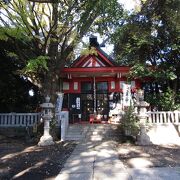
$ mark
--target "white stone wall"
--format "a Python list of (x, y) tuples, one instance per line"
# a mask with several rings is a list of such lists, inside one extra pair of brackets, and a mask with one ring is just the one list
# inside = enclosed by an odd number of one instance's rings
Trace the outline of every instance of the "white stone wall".
[[(141, 125), (140, 135), (138, 140), (138, 144), (143, 145), (155, 144), (160, 145), (165, 145), (169, 144), (180, 145), (180, 112), (178, 111), (169, 111), (165, 112), (147, 112), (147, 116), (144, 120), (144, 123), (142, 124)], [(141, 115), (138, 116), (141, 117)]]
[(150, 124), (152, 125), (145, 126), (146, 131), (145, 132), (144, 136), (146, 136), (147, 144), (149, 139), (149, 144), (165, 145), (170, 144), (180, 145), (180, 125), (170, 124)]

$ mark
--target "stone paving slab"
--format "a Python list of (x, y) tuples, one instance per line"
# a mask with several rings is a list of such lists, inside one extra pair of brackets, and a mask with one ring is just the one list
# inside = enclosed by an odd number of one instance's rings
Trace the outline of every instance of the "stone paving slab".
[(124, 164), (123, 163), (119, 161), (119, 162), (115, 160), (109, 161), (111, 160), (107, 161), (104, 161), (106, 162), (100, 161), (96, 162), (95, 160), (94, 165), (95, 169), (97, 167), (101, 167), (101, 168), (105, 166), (110, 166), (108, 167), (114, 168), (119, 170), (120, 168), (121, 170), (125, 169)]
[[(97, 146), (95, 148), (96, 151), (98, 151), (98, 152), (102, 152), (102, 151), (109, 151), (109, 155), (110, 153), (112, 154), (114, 151), (111, 147), (105, 147), (105, 146)], [(113, 151), (113, 152), (112, 151)], [(112, 153), (111, 152), (112, 152)]]
[[(110, 128), (104, 128), (108, 126), (101, 125), (103, 126), (97, 125), (93, 125), (87, 128), (86, 128), (88, 133), (83, 140), (77, 142), (78, 144), (73, 152), (66, 162), (63, 168), (60, 173), (56, 178), (56, 180), (180, 180), (180, 167), (174, 168), (129, 168), (127, 169), (119, 159), (118, 154), (115, 150), (116, 143), (114, 141), (110, 140), (101, 132), (102, 130), (111, 133), (112, 129)], [(98, 141), (99, 136), (98, 133), (102, 133), (101, 136), (104, 136), (103, 141)], [(92, 137), (96, 139), (96, 140), (91, 140)], [(144, 162), (141, 163), (144, 164)]]
[(94, 173), (107, 174), (107, 175), (110, 174), (123, 173), (127, 173), (127, 171), (122, 165), (118, 166), (113, 166), (113, 164), (105, 164), (102, 166), (96, 166), (95, 164), (94, 169)]
[(93, 174), (91, 173), (73, 173), (69, 174), (63, 173), (64, 174), (60, 174), (54, 179), (57, 180), (92, 180), (93, 178)]
[(84, 162), (88, 163), (89, 162), (94, 162), (95, 160), (95, 156), (93, 155), (85, 156), (71, 155), (67, 160), (66, 162), (69, 162), (67, 163), (71, 162), (72, 164), (72, 162), (76, 163), (80, 163)]
[(93, 180), (132, 180), (132, 177), (127, 173), (122, 172), (122, 173), (119, 172), (107, 174), (107, 172), (95, 172), (94, 175)]
[(111, 163), (112, 164), (114, 160), (118, 159), (115, 157), (97, 157), (96, 155), (95, 159), (95, 163), (100, 162), (104, 162), (104, 164), (107, 163)]
[(74, 173), (93, 173), (93, 163), (88, 163), (84, 164), (86, 163), (82, 163), (79, 165), (74, 165), (74, 166), (70, 164), (69, 167), (67, 164), (66, 167), (62, 168), (61, 173), (65, 173), (69, 174)]
[(78, 163), (78, 164), (74, 162), (68, 162), (70, 163), (65, 163), (64, 166), (64, 168), (72, 168), (77, 166), (81, 166), (82, 168), (82, 166), (93, 167), (94, 166), (94, 162), (81, 162), (81, 164)]
[(97, 151), (91, 150), (87, 150), (86, 152), (78, 151), (80, 150), (77, 150), (73, 151), (71, 155), (75, 155), (84, 156), (90, 155), (95, 156), (97, 153)]

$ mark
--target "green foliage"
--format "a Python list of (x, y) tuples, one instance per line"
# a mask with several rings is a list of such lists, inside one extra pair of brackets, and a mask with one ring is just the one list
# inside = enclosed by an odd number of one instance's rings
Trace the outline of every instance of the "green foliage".
[(30, 59), (24, 70), (26, 74), (27, 73), (32, 72), (36, 72), (41, 69), (48, 70), (47, 62), (49, 58), (48, 56), (38, 56), (38, 57), (34, 59)]
[(97, 56), (98, 55), (95, 47), (90, 47), (92, 48), (87, 48), (81, 51), (81, 55), (96, 55)]
[(150, 76), (150, 69), (148, 69), (148, 67), (146, 65), (137, 63), (138, 64), (136, 64), (131, 68), (129, 76), (132, 77), (140, 77), (138, 78), (142, 77), (146, 77)]
[(163, 92), (160, 98), (160, 103), (159, 103), (163, 110), (167, 111), (170, 110), (176, 110), (180, 108), (180, 103), (176, 103), (176, 100), (174, 92), (169, 88), (168, 88), (166, 92), (165, 90), (164, 94)]
[(146, 97), (146, 101), (150, 103), (151, 106), (158, 107), (158, 109), (165, 111), (167, 111), (176, 110), (180, 108), (180, 102), (177, 101), (179, 98), (180, 97), (179, 94), (174, 95), (174, 91), (169, 88), (166, 91), (160, 94), (156, 95), (152, 94), (148, 94)]
[(118, 25), (119, 27), (121, 23), (120, 19), (122, 19), (123, 15), (123, 9), (121, 5), (119, 4), (117, 0), (113, 0), (109, 1), (100, 0), (99, 3), (98, 11), (100, 12), (100, 16), (98, 17), (94, 23), (94, 26), (91, 27), (91, 30), (96, 32), (101, 33), (99, 34), (103, 36), (105, 35), (109, 36)]
[(130, 77), (140, 78), (146, 81), (148, 76), (155, 82), (163, 86), (162, 89), (167, 89), (166, 84), (174, 91), (174, 95), (178, 93), (180, 89), (180, 65), (179, 61), (180, 43), (180, 20), (180, 0), (161, 0), (155, 1), (151, 0), (147, 0), (142, 2), (140, 10), (132, 13), (124, 19), (124, 23), (120, 27), (116, 28), (115, 32), (112, 38), (112, 42), (115, 44), (115, 48), (114, 48), (116, 60), (122, 65), (127, 65), (132, 66), (131, 71)]
[(8, 52), (7, 50), (7, 56), (11, 58), (16, 58), (14, 59), (18, 58), (18, 55), (14, 52)]
[(152, 109), (155, 107), (159, 109), (160, 108), (159, 103), (160, 95), (158, 94), (152, 93), (150, 93), (146, 95), (145, 100), (145, 101), (149, 103)]
[(152, 67), (145, 64), (139, 63), (137, 63), (131, 68), (129, 76), (130, 78), (134, 78), (138, 77), (140, 78), (149, 77), (153, 78), (157, 80), (174, 80), (178, 77), (177, 76), (174, 71), (172, 66), (168, 66), (170, 67), (167, 69), (165, 69), (161, 66)]
[[(48, 86), (58, 87), (53, 83), (57, 84), (56, 80), (58, 80), (60, 75), (59, 70), (63, 68), (65, 64), (68, 64), (72, 59), (75, 48), (86, 34), (99, 31), (100, 33), (107, 32), (111, 32), (112, 28), (119, 20), (122, 14), (122, 9), (117, 0), (99, 0), (93, 1), (89, 0), (85, 1), (78, 1), (70, 0), (66, 1), (62, 0), (54, 1), (47, 3), (32, 2), (27, 0), (12, 0), (7, 3), (0, 2), (0, 11), (1, 15), (0, 20), (0, 25), (2, 28), (2, 32), (0, 28), (0, 40), (12, 40), (16, 48), (18, 57), (25, 66), (21, 74), (31, 78), (35, 84), (36, 84), (40, 87), (44, 86), (43, 91), (48, 91), (47, 88), (52, 89)], [(29, 50), (28, 52), (22, 51), (19, 44), (20, 42), (28, 44)], [(47, 69), (52, 70), (47, 73)], [(50, 59), (48, 62), (46, 56)], [(58, 77), (56, 78), (50, 78), (52, 77)], [(42, 83), (46, 82), (46, 84)]]
[(140, 127), (139, 122), (139, 120), (134, 112), (133, 106), (129, 106), (127, 109), (126, 111), (125, 109), (125, 114), (124, 114), (121, 122), (122, 122), (121, 124), (124, 131), (124, 132), (128, 131), (131, 133), (129, 134), (135, 137), (139, 134)]
[(25, 29), (20, 27), (10, 27), (12, 28), (8, 27), (1, 27), (0, 30), (0, 40), (4, 40), (6, 41), (10, 38), (14, 38), (18, 40), (23, 40), (24, 38), (27, 39), (25, 38), (29, 39), (29, 36), (25, 36), (24, 31), (25, 33)]

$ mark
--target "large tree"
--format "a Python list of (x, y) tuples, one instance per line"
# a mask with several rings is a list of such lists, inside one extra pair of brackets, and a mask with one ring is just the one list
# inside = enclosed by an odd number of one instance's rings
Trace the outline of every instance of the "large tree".
[[(19, 71), (23, 75), (31, 78), (34, 84), (38, 86), (44, 94), (53, 94), (57, 91), (60, 91), (59, 80), (60, 82), (60, 72), (66, 63), (70, 61), (72, 57), (74, 49), (85, 34), (89, 32), (92, 26), (96, 24), (96, 29), (101, 30), (108, 30), (107, 26), (112, 27), (117, 24), (119, 19), (122, 14), (122, 9), (116, 0), (95, 0), (97, 1), (87, 0), (82, 1), (80, 0), (41, 0), (13, 0), (9, 1), (0, 2), (0, 14), (1, 12), (0, 21), (1, 26), (0, 33), (0, 38), (4, 40), (12, 39), (11, 40), (16, 48), (16, 54), (24, 65), (24, 68)], [(29, 47), (29, 51), (23, 51), (17, 42), (20, 40), (22, 41)]]
[(122, 27), (116, 29), (113, 39), (115, 46), (115, 52), (116, 58), (121, 64), (126, 65), (132, 65), (132, 75), (135, 77), (142, 77), (142, 81), (146, 77), (153, 77), (154, 81), (154, 84), (151, 84), (151, 91), (155, 90), (156, 94), (160, 93), (160, 88), (164, 91), (171, 89), (173, 93), (174, 99), (178, 100), (177, 99), (180, 89), (180, 24), (180, 0), (147, 0), (143, 1), (138, 11), (134, 12), (126, 18)]

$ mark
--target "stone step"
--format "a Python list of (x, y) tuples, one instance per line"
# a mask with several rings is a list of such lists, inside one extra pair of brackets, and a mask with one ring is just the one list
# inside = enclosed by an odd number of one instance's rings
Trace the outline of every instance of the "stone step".
[(75, 136), (78, 135), (84, 135), (86, 133), (82, 133), (76, 132), (77, 133), (72, 132), (68, 132), (67, 135)]
[(66, 136), (66, 140), (82, 140), (84, 139), (92, 141), (101, 141), (101, 140), (110, 136), (112, 136), (112, 133), (110, 135), (111, 130), (112, 131), (112, 127), (108, 125), (98, 125), (94, 124), (96, 125), (88, 125), (84, 126), (80, 125), (70, 125), (68, 129), (68, 132)]
[(67, 134), (66, 137), (85, 137), (85, 135), (79, 134), (73, 134), (75, 135), (71, 134)]
[(70, 137), (85, 137), (85, 135), (83, 134), (69, 134), (69, 133), (65, 136)]
[(68, 137), (66, 136), (65, 140), (72, 140), (76, 141), (83, 140), (83, 137)]

